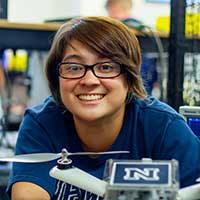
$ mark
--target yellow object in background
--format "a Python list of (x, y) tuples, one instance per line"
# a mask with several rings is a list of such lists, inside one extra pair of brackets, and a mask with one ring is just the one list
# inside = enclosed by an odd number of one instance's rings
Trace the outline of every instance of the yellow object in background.
[(2, 60), (2, 64), (3, 68), (4, 68), (9, 71), (25, 72), (27, 70), (28, 62), (28, 55), (27, 51), (23, 49), (19, 49), (14, 53), (15, 52), (11, 49), (5, 49), (3, 53)]
[(157, 18), (155, 27), (156, 31), (160, 31), (168, 33), (170, 32), (170, 17), (168, 16), (161, 16)]
[(27, 68), (28, 56), (27, 51), (22, 49), (18, 49), (17, 51), (16, 49), (15, 62), (15, 70), (18, 71), (25, 72)]
[[(195, 13), (197, 14), (186, 14), (186, 21), (185, 28), (187, 35), (200, 35), (200, 13)], [(168, 33), (170, 32), (170, 17), (168, 16), (160, 16), (156, 21), (155, 29), (158, 31), (160, 31)]]

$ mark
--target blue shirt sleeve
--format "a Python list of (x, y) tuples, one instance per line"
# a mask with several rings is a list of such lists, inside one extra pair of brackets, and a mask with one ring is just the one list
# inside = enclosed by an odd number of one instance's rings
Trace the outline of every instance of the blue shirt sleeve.
[(177, 160), (178, 160), (179, 164), (180, 182), (182, 188), (183, 187), (191, 185), (196, 183), (196, 179), (200, 176), (200, 141), (198, 138), (187, 125), (184, 121), (178, 118), (170, 122), (167, 127), (165, 132), (163, 135), (163, 139), (159, 146), (159, 148), (161, 159), (165, 159), (165, 160), (173, 158)]
[[(41, 153), (48, 152), (54, 152), (55, 150), (53, 147), (50, 135), (47, 132), (45, 128), (41, 125), (37, 119), (33, 117), (30, 113), (27, 112), (20, 127), (19, 133), (16, 146), (16, 154), (38, 153), (43, 152)], [(40, 186), (45, 189), (52, 197), (55, 189), (56, 180), (49, 176), (49, 171), (52, 167), (56, 165), (56, 160), (50, 162), (34, 163), (30, 164), (20, 163), (13, 163), (13, 166), (7, 188), (7, 193), (10, 195), (11, 188), (13, 183), (21, 181), (25, 181), (30, 182), (36, 184)]]

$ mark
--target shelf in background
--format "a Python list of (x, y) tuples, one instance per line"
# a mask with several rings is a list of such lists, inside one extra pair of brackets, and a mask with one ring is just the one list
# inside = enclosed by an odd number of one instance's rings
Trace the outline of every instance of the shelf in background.
[[(18, 49), (21, 48), (33, 50), (33, 49), (38, 50), (49, 50), (53, 38), (55, 33), (61, 24), (51, 23), (35, 24), (21, 23), (17, 23), (9, 22), (5, 20), (0, 20), (0, 50), (2, 50), (8, 48)], [(157, 52), (158, 50), (154, 38), (150, 36), (147, 36), (141, 32), (138, 32), (136, 29), (135, 32), (140, 42), (142, 49), (143, 52)], [(168, 39), (167, 34), (158, 33), (154, 33), (156, 34), (160, 37), (164, 47), (164, 50), (167, 51), (168, 49)]]
[(42, 24), (35, 24), (15, 23), (9, 22), (2, 20), (0, 22), (0, 36), (1, 34), (0, 41), (0, 50), (2, 50), (8, 48), (18, 49), (20, 48), (29, 49), (44, 50), (48, 50), (50, 47), (52, 39), (57, 29), (59, 28), (60, 24), (48, 24), (50, 23)]

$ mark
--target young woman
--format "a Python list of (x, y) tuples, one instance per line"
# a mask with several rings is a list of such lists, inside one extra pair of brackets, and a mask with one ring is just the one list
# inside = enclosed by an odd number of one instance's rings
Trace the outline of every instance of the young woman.
[[(73, 165), (97, 177), (102, 179), (106, 160), (110, 158), (117, 159), (134, 159), (151, 158), (157, 160), (165, 160), (178, 159), (180, 167), (180, 183), (181, 187), (193, 184), (200, 175), (200, 142), (177, 112), (167, 105), (152, 97), (146, 96), (140, 74), (141, 55), (139, 45), (135, 35), (131, 30), (120, 22), (106, 17), (82, 17), (70, 21), (62, 25), (55, 36), (47, 61), (46, 68), (47, 77), (52, 96), (48, 98), (40, 105), (26, 110), (24, 118), (20, 128), (16, 148), (16, 154), (20, 154), (45, 152), (60, 153), (62, 148), (66, 148), (69, 152), (92, 151), (96, 152), (122, 150), (131, 152), (127, 154), (103, 155), (97, 157), (83, 156), (72, 156)], [(56, 160), (49, 162), (33, 164), (14, 163), (7, 191), (11, 193), (12, 199), (66, 199), (101, 199), (96, 196), (71, 185), (56, 180), (49, 176), (49, 170), (56, 164)]]

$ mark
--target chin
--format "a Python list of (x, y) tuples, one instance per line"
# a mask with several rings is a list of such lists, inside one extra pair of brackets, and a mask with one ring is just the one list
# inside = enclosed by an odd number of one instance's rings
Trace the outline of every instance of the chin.
[(75, 114), (74, 117), (82, 121), (89, 122), (96, 122), (105, 118), (106, 117), (98, 114), (99, 115), (96, 114), (95, 116), (94, 112), (90, 113), (86, 113), (88, 114), (84, 113), (82, 116), (79, 112), (76, 116)]

